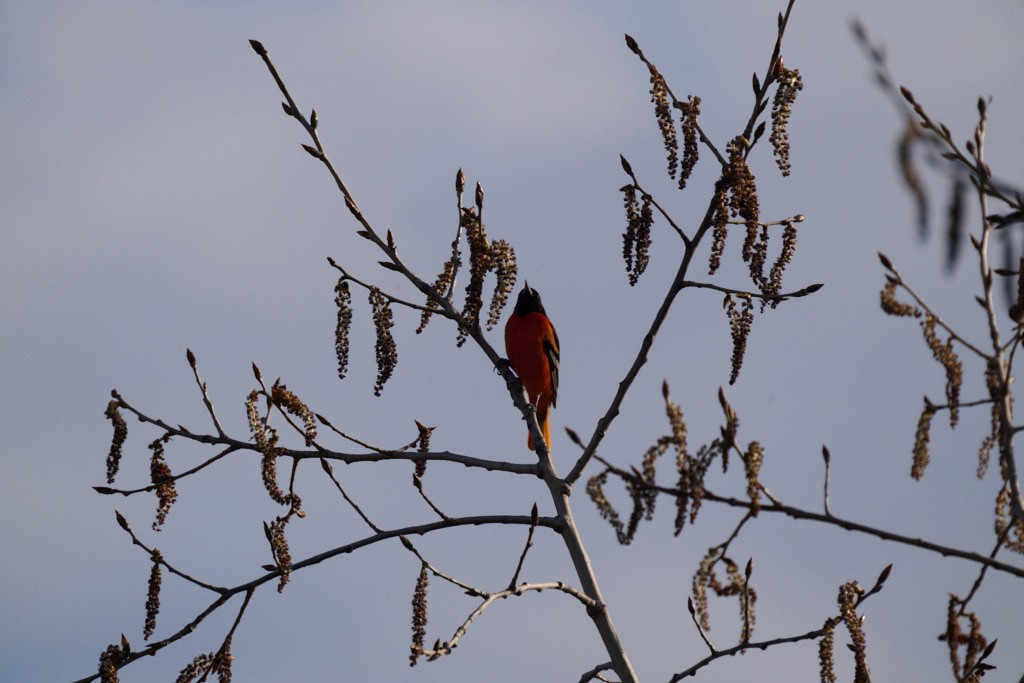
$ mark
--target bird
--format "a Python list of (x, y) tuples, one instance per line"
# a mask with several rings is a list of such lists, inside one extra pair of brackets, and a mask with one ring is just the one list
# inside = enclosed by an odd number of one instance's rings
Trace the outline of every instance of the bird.
[[(547, 315), (538, 292), (530, 287), (527, 281), (519, 295), (514, 309), (505, 326), (505, 341), (508, 360), (523, 386), (535, 411), (548, 451), (551, 445), (549, 419), (549, 410), (556, 406), (560, 366), (559, 340), (554, 327)], [(532, 434), (528, 434), (527, 446), (532, 451), (536, 451)]]

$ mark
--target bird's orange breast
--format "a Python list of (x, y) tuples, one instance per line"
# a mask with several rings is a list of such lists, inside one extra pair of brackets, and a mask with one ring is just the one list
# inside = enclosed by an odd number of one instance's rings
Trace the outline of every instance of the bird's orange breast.
[(505, 329), (506, 350), (510, 364), (520, 379), (532, 402), (536, 403), (539, 397), (553, 398), (552, 373), (544, 343), (557, 346), (551, 325), (545, 315), (537, 313), (531, 313), (525, 316), (512, 315)]

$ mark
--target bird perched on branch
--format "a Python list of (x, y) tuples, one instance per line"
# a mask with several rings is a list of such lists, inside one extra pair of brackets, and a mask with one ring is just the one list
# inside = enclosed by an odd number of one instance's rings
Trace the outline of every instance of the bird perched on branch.
[[(559, 344), (557, 334), (543, 307), (539, 293), (526, 283), (519, 295), (515, 308), (505, 327), (506, 352), (510, 365), (519, 378), (533, 406), (547, 446), (550, 451), (549, 409), (556, 407), (559, 372)], [(527, 446), (531, 450), (536, 450), (532, 435), (528, 434)]]

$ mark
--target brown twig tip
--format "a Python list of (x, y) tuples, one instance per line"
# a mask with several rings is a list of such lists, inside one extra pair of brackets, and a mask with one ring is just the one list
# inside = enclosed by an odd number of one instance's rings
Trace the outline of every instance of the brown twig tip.
[(753, 558), (751, 557), (746, 565), (744, 575), (748, 582), (752, 574), (753, 568)]
[(308, 153), (315, 158), (320, 159), (324, 158), (322, 152), (315, 147), (305, 144), (301, 144), (302, 148)]
[(461, 196), (463, 194), (465, 186), (465, 175), (463, 169), (460, 167), (457, 172), (455, 186), (457, 195)]
[(251, 46), (258, 55), (262, 57), (267, 57), (267, 50), (260, 41), (254, 39), (250, 39), (249, 42)]
[(641, 51), (638, 44), (634, 38), (628, 34), (625, 34), (624, 36), (627, 46), (633, 53), (638, 55), (642, 55)]
[(196, 369), (196, 358), (194, 354), (188, 347), (186, 350), (186, 357), (189, 364), (192, 369)]
[(585, 450), (585, 446), (581, 439), (576, 431), (568, 427), (565, 428), (566, 433), (572, 442), (580, 448)]
[(912, 93), (909, 89), (904, 86), (900, 86), (900, 91), (903, 97), (912, 105), (918, 105)]
[(874, 586), (870, 592), (872, 593), (876, 592), (881, 589), (883, 585), (889, 577), (893, 568), (893, 564), (889, 563), (881, 572)]
[(695, 609), (694, 602), (692, 597), (688, 596), (687, 601), (687, 606), (689, 613), (691, 617), (695, 616)]
[(115, 510), (116, 519), (120, 527), (127, 532), (131, 533), (130, 527), (126, 519), (120, 512)]
[(620, 154), (620, 162), (624, 171), (632, 178), (635, 178), (634, 173), (629, 163), (624, 156)]
[(761, 138), (764, 133), (766, 129), (766, 122), (762, 121), (755, 130), (753, 140), (754, 145)]
[(888, 270), (894, 273), (896, 272), (889, 258), (882, 252), (878, 252), (878, 256), (882, 265)]
[(262, 384), (263, 380), (261, 371), (254, 361), (252, 364), (252, 369), (255, 377), (258, 382)]
[(823, 459), (826, 464), (830, 464), (831, 460), (831, 456), (828, 447), (823, 445), (822, 448), (822, 455)]
[(476, 183), (475, 194), (475, 202), (478, 212), (478, 216), (482, 214), (482, 207), (484, 199), (484, 191), (481, 183), (479, 181)]

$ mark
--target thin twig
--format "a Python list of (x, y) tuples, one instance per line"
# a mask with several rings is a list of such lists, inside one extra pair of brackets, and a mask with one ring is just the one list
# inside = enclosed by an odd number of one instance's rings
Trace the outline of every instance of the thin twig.
[[(536, 528), (536, 524), (531, 524), (528, 533), (527, 539), (513, 575), (508, 587), (510, 589), (514, 588), (518, 580), (528, 552), (533, 546), (533, 539)], [(531, 515), (535, 520), (538, 519), (538, 508), (535, 502), (531, 511)]]
[[(711, 140), (705, 134), (697, 121), (696, 126), (701, 142), (705, 144), (718, 160), (721, 166), (726, 167), (728, 163)], [(680, 100), (676, 97), (666, 79), (662, 79), (664, 85), (667, 93), (672, 100), (674, 108), (678, 110), (681, 104)], [(646, 58), (641, 49), (637, 46), (633, 51), (644, 64), (650, 69), (657, 70), (656, 66)]]
[(209, 675), (218, 664), (222, 657), (224, 657), (227, 649), (240, 622), (249, 604), (254, 593), (254, 590), (248, 590), (245, 594), (242, 604), (231, 627), (216, 654), (212, 659), (206, 670), (196, 683), (201, 683), (208, 679)]
[(372, 445), (348, 434), (338, 429), (325, 417), (318, 413), (315, 413), (316, 419), (336, 434), (349, 441), (365, 448), (381, 453), (385, 452), (386, 449), (380, 448)]
[(212, 457), (192, 468), (162, 479), (159, 484), (152, 484), (142, 487), (131, 489), (125, 489), (101, 486), (92, 487), (94, 490), (104, 495), (119, 494), (126, 497), (134, 494), (154, 491), (159, 487), (197, 473), (231, 453), (240, 448), (234, 445), (230, 445)]
[(193, 372), (194, 378), (201, 392), (204, 404), (208, 411), (215, 427), (220, 436), (225, 436), (225, 432), (219, 421), (214, 407), (209, 397), (206, 384), (200, 377), (197, 367), (197, 362), (194, 354), (191, 349), (187, 349), (187, 359)]
[(345, 500), (353, 509), (374, 532), (380, 533), (381, 529), (363, 512), (361, 508), (347, 493), (333, 473), (333, 469), (328, 461), (321, 458), (321, 464), (323, 469), (332, 481)]
[(944, 329), (948, 334), (965, 348), (969, 349), (980, 358), (987, 361), (991, 356), (983, 351), (965, 339), (954, 330), (938, 315), (934, 311), (928, 304), (924, 302), (902, 277), (894, 267), (889, 269), (897, 281), (897, 284), (905, 290), (914, 300), (917, 304), (930, 313), (935, 320), (937, 325)]
[(451, 279), (447, 290), (444, 294), (444, 298), (451, 301), (457, 286), (458, 277), (459, 271), (462, 265), (461, 252), (461, 242), (464, 229), (463, 212), (463, 193), (465, 186), (465, 175), (461, 166), (457, 173), (456, 181), (457, 211), (456, 221), (457, 225), (456, 235), (451, 244), (452, 253), (450, 262), (454, 265)]
[(749, 650), (762, 650), (785, 643), (796, 643), (801, 641), (818, 639), (825, 633), (825, 629), (819, 629), (797, 636), (782, 637), (763, 641), (741, 643), (732, 647), (715, 651), (689, 668), (674, 675), (669, 679), (670, 683), (676, 683), (683, 679), (694, 675), (701, 669), (719, 658), (736, 655)]
[(439, 312), (454, 320), (461, 320), (461, 315), (448, 300), (410, 270), (398, 255), (396, 248), (383, 239), (374, 228), (358, 205), (353, 195), (329, 158), (319, 138), (316, 124), (305, 116), (297, 105), (280, 75), (272, 62), (266, 49), (259, 41), (250, 40), (252, 47), (263, 60), (287, 102), (285, 112), (297, 120), (314, 143), (313, 147), (304, 146), (306, 151), (323, 163), (343, 196), (347, 207), (362, 228), (358, 234), (374, 243), (388, 258), (394, 267), (390, 269), (400, 273), (423, 294), (438, 305), (438, 309), (432, 309), (435, 313)]
[(692, 597), (688, 596), (687, 601), (688, 610), (692, 620), (699, 634), (713, 656), (718, 652), (712, 644), (707, 636), (696, 615), (696, 609)]
[(329, 264), (340, 272), (347, 281), (351, 281), (369, 291), (376, 289), (388, 301), (408, 308), (425, 312), (437, 313), (450, 318), (447, 312), (439, 309), (421, 305), (402, 299), (361, 280), (353, 275), (339, 264), (331, 257), (326, 257)]
[[(227, 595), (231, 593), (230, 589), (223, 587), (210, 584), (202, 581), (178, 569), (169, 563), (162, 554), (159, 563), (165, 567), (171, 573), (183, 579), (192, 584), (218, 594), (223, 595)], [(119, 526), (129, 535), (134, 545), (138, 546), (142, 549), (152, 558), (155, 551), (140, 540), (134, 532), (123, 515), (119, 512), (115, 511)]]
[(633, 181), (633, 185), (641, 194), (645, 198), (649, 198), (652, 204), (659, 212), (683, 241), (685, 246), (689, 246), (690, 240), (667, 211), (661, 205), (654, 196), (645, 190), (640, 184), (631, 168), (624, 166), (624, 169)]
[(832, 517), (829, 504), (829, 492), (828, 494), (830, 468), (831, 458), (829, 449), (823, 445), (822, 450), (823, 458), (825, 466), (824, 481), (824, 492), (823, 505), (825, 516)]
[(434, 512), (443, 520), (447, 520), (451, 518), (447, 515), (436, 506), (426, 494), (423, 489), (422, 480), (420, 476), (414, 474), (413, 481), (415, 487), (423, 499)]
[[(988, 556), (940, 544), (920, 538), (915, 538), (873, 527), (840, 517), (813, 512), (787, 505), (773, 504), (760, 506), (760, 512), (778, 513), (800, 520), (816, 521), (887, 540), (923, 549), (948, 557), (954, 557), (992, 568), (994, 570), (1024, 578), (1024, 568), (998, 561)], [(647, 484), (630, 472), (613, 466), (606, 466), (609, 472), (625, 480), (649, 487), (661, 493), (677, 498), (681, 494), (678, 489)], [(753, 505), (750, 501), (719, 495), (705, 488), (703, 500), (727, 505), (733, 507), (751, 510)]]
[(684, 288), (688, 287), (710, 289), (724, 293), (745, 297), (760, 299), (770, 302), (781, 302), (793, 298), (804, 297), (820, 290), (824, 286), (821, 284), (813, 284), (795, 291), (791, 292), (776, 294), (768, 294), (724, 287), (709, 283), (685, 281), (681, 284)]
[(754, 560), (750, 558), (747, 563), (745, 572), (741, 598), (742, 604), (743, 623), (741, 633), (741, 643), (748, 643), (750, 639), (752, 632), (750, 601), (750, 594), (749, 583)]
[(781, 46), (795, 0), (789, 0), (785, 11), (779, 14), (779, 18), (776, 42), (764, 76), (760, 82), (760, 87), (755, 96), (755, 103), (750, 117), (744, 129), (743, 136), (751, 144), (747, 151), (748, 155), (754, 141), (752, 137), (755, 125), (763, 110), (766, 96), (770, 87), (775, 80), (774, 76), (777, 64), (781, 54)]
[(399, 536), (400, 540), (405, 548), (416, 556), (421, 562), (434, 576), (460, 588), (468, 595), (476, 597), (486, 597), (488, 594), (477, 588), (455, 578), (439, 570), (431, 563), (427, 561), (407, 537)]
[(487, 595), (480, 605), (472, 612), (456, 630), (450, 640), (440, 643), (435, 649), (424, 649), (421, 654), (433, 659), (449, 654), (457, 647), (459, 641), (465, 634), (474, 621), (489, 607), (496, 601), (510, 597), (522, 595), (527, 592), (542, 592), (546, 590), (558, 590), (575, 598), (589, 610), (596, 606), (594, 600), (588, 596), (581, 590), (558, 581), (545, 583), (524, 584), (508, 589)]

